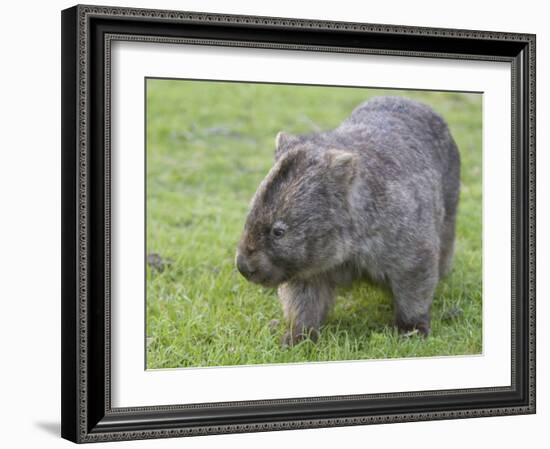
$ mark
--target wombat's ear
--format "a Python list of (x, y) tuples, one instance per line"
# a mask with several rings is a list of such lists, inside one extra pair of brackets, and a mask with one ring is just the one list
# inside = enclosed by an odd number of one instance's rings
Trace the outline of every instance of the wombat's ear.
[(293, 147), (293, 144), (297, 142), (298, 138), (282, 131), (277, 134), (275, 141), (275, 159), (276, 161), (286, 152)]
[(356, 169), (356, 155), (348, 151), (336, 149), (330, 149), (325, 154), (328, 165), (329, 172), (334, 179), (339, 182), (350, 182), (354, 177)]

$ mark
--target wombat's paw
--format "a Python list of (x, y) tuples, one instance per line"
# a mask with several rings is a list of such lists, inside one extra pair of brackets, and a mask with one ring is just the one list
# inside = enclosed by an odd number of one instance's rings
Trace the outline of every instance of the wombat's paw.
[(280, 324), (280, 320), (276, 319), (274, 319), (269, 322), (268, 327), (271, 334), (275, 334)]
[(298, 343), (300, 341), (299, 336), (293, 336), (291, 332), (289, 331), (288, 331), (282, 336), (281, 341), (281, 346), (283, 349), (286, 348), (291, 347)]
[(430, 326), (429, 322), (425, 321), (414, 323), (405, 323), (401, 321), (397, 320), (396, 325), (400, 334), (404, 337), (411, 337), (417, 335), (424, 337), (428, 337), (430, 333)]
[(319, 335), (319, 330), (315, 329), (304, 330), (302, 332), (288, 330), (283, 336), (281, 340), (281, 346), (284, 348), (293, 346), (303, 341), (308, 339), (313, 342), (317, 342)]

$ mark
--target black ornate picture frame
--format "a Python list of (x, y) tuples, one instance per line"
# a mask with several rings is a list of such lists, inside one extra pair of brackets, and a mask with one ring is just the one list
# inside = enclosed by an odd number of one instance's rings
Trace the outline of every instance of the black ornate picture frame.
[[(78, 5), (62, 12), (62, 436), (74, 442), (88, 442), (247, 432), (535, 413), (535, 36), (530, 34), (444, 29), (247, 16), (241, 16)], [(136, 40), (144, 42), (207, 45), (320, 52), (354, 53), (468, 60), (504, 61), (511, 65), (512, 235), (511, 386), (504, 387), (286, 399), (122, 408), (111, 407), (110, 296), (111, 271), (110, 184), (110, 53), (111, 43), (118, 40)]]

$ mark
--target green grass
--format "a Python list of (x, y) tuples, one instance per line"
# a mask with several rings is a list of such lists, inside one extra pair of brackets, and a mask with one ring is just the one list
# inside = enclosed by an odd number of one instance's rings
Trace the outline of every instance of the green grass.
[[(159, 368), (252, 364), (474, 354), (482, 352), (482, 274), (481, 95), (473, 94), (273, 85), (156, 80), (147, 81), (147, 253), (158, 253), (167, 263), (162, 271), (147, 267), (147, 368)], [(446, 118), (460, 150), (462, 161), (462, 181), (458, 220), (455, 263), (452, 274), (438, 286), (432, 310), (432, 333), (427, 339), (399, 336), (392, 326), (391, 296), (383, 290), (363, 282), (340, 292), (335, 307), (322, 330), (317, 344), (306, 341), (292, 348), (282, 349), (279, 343), (283, 331), (282, 314), (275, 292), (249, 283), (234, 269), (234, 255), (251, 197), (273, 162), (274, 138), (279, 130), (297, 133), (334, 128), (363, 100), (382, 94), (400, 95), (420, 100), (430, 105)], [(270, 329), (269, 322), (274, 319), (282, 320), (278, 327)]]

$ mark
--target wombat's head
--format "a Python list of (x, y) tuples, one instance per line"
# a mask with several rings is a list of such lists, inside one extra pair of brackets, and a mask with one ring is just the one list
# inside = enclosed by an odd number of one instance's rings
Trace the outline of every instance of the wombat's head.
[(279, 133), (277, 137), (276, 162), (259, 187), (253, 199), (236, 255), (236, 265), (241, 274), (250, 281), (267, 286), (276, 286), (293, 278), (307, 277), (321, 273), (342, 262), (349, 247), (350, 216), (348, 199), (356, 168), (355, 156), (349, 152), (337, 149), (324, 149), (312, 141)]

